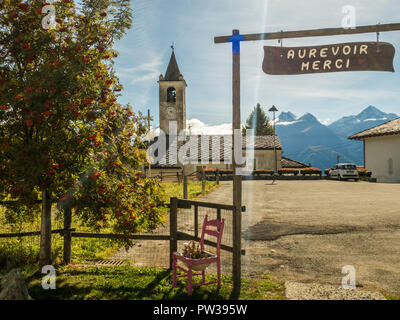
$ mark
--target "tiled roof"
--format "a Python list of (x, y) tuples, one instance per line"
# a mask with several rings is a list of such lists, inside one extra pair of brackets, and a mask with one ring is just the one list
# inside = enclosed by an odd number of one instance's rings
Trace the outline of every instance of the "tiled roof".
[[(210, 136), (212, 135), (197, 135), (195, 136), (187, 136), (185, 141), (178, 141), (178, 151), (186, 153), (186, 160), (193, 162), (200, 162), (202, 159), (208, 161), (220, 161), (226, 163), (232, 163), (232, 135)], [(247, 137), (242, 137), (242, 150), (248, 149), (261, 150), (274, 150), (274, 139), (275, 141), (277, 150), (281, 150), (281, 142), (277, 136), (265, 136), (255, 136), (252, 144)], [(172, 154), (168, 151), (171, 146), (167, 135), (166, 137), (166, 155), (163, 156), (159, 162), (160, 165), (165, 164), (173, 165), (177, 163), (172, 159), (169, 159)], [(158, 142), (158, 136), (151, 143), (153, 146), (157, 140)], [(156, 156), (158, 156), (158, 152), (156, 152)]]
[(367, 130), (360, 132), (349, 137), (349, 139), (354, 140), (362, 140), (366, 138), (380, 136), (391, 135), (400, 134), (400, 118), (393, 120)]
[(310, 167), (310, 166), (300, 162), (284, 157), (282, 157), (282, 162), (281, 160), (282, 168), (305, 168)]

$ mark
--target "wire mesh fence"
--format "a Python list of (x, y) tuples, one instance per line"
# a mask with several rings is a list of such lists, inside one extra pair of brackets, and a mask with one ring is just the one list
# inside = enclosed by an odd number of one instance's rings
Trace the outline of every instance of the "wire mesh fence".
[[(40, 231), (41, 227), (40, 220), (40, 214), (34, 214), (26, 220), (14, 219), (7, 219), (7, 215), (12, 215), (11, 211), (5, 207), (1, 206), (0, 209), (0, 267), (9, 267), (23, 262), (32, 263), (38, 259), (40, 244)], [(64, 227), (62, 219), (59, 215), (55, 214), (52, 217), (52, 229), (54, 233), (52, 235), (51, 245), (53, 249), (53, 255), (56, 256), (58, 252), (62, 252), (62, 248), (63, 238), (56, 232)]]
[[(29, 232), (30, 233), (37, 232), (40, 228), (40, 220), (36, 219), (30, 222), (21, 222), (11, 223), (5, 219), (6, 210), (7, 209), (3, 208), (0, 213), (0, 234), (12, 234)], [(21, 237), (23, 236), (10, 238), (8, 237), (0, 237), (0, 247), (4, 248), (12, 246), (18, 251), (22, 252), (28, 250), (33, 250), (33, 248), (39, 247), (40, 239), (37, 235), (30, 235), (32, 236)]]
[[(218, 219), (224, 219), (225, 222), (222, 239), (222, 248), (232, 248), (233, 244), (232, 233), (233, 235), (233, 214), (232, 210), (208, 207), (195, 204), (197, 202), (180, 200), (178, 201), (190, 204), (189, 208), (179, 208), (177, 214), (177, 223), (178, 239), (183, 237), (187, 240), (178, 240), (178, 252), (182, 252), (185, 243), (191, 239), (200, 240), (204, 220), (207, 214), (209, 220)], [(132, 265), (140, 267), (165, 267), (169, 265), (171, 254), (169, 240), (149, 240), (138, 240), (134, 241), (134, 246), (127, 250), (122, 249), (112, 256), (115, 259), (129, 259)], [(222, 274), (228, 275), (232, 273), (232, 252), (222, 249), (221, 252), (221, 268)], [(166, 236), (170, 236), (170, 221), (168, 218), (166, 223), (155, 230), (151, 235)], [(205, 243), (205, 250), (211, 253), (216, 253), (216, 247)], [(205, 240), (215, 243), (216, 241), (215, 237), (209, 235), (205, 235)], [(211, 265), (208, 270), (210, 273), (217, 273), (216, 265)]]
[(133, 234), (137, 236), (157, 236), (166, 237), (166, 240), (139, 239), (133, 241), (132, 247), (128, 248), (122, 248), (112, 255), (110, 259), (121, 259), (128, 260), (131, 265), (138, 267), (168, 267), (169, 265), (170, 246), (169, 244), (170, 230), (169, 215), (168, 215), (165, 222), (156, 229), (150, 233), (143, 232)]
[[(202, 206), (192, 205), (190, 209), (180, 209), (177, 216), (178, 222), (178, 232), (182, 232), (190, 235), (198, 239), (200, 239), (204, 221), (207, 214), (209, 220), (219, 219), (220, 220), (224, 219), (225, 223), (222, 238), (221, 245), (232, 248), (233, 244), (232, 233), (233, 235), (233, 214), (231, 210), (206, 207)], [(221, 269), (222, 273), (227, 275), (232, 273), (232, 253), (222, 249), (221, 252)], [(205, 251), (212, 253), (216, 253), (216, 248), (205, 243)], [(182, 252), (184, 244), (188, 241), (180, 240), (178, 243), (178, 252)], [(204, 240), (216, 243), (216, 238), (206, 234)], [(209, 272), (216, 273), (216, 264), (211, 264), (208, 270)], [(196, 209), (197, 211), (198, 226), (196, 231)]]

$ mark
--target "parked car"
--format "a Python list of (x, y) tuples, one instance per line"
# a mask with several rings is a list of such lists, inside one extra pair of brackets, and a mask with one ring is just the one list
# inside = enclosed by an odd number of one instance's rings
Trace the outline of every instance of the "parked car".
[(348, 180), (352, 179), (356, 181), (359, 181), (359, 176), (358, 172), (357, 167), (355, 164), (349, 163), (344, 163), (342, 164), (338, 164), (333, 167), (330, 171), (330, 177), (338, 179), (339, 181), (344, 180)]

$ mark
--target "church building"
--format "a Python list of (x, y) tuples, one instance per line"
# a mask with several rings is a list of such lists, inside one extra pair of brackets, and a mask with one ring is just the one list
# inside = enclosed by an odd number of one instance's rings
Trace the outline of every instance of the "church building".
[[(160, 148), (161, 139), (159, 135), (149, 143), (153, 148), (153, 159), (158, 158), (152, 164), (152, 168), (160, 170), (183, 169), (184, 167), (187, 174), (197, 171), (202, 168), (227, 169), (232, 169), (232, 135), (224, 135), (218, 136), (212, 135), (190, 136), (186, 126), (186, 92), (187, 84), (179, 68), (173, 48), (172, 53), (165, 75), (160, 75), (158, 83), (159, 85), (159, 125), (160, 129), (166, 136), (162, 143), (166, 144), (165, 148)], [(242, 151), (243, 157), (251, 151), (254, 157), (246, 160), (252, 162), (254, 170), (261, 169), (274, 170), (276, 161), (277, 170), (281, 170), (282, 150), (281, 143), (277, 136), (255, 136), (249, 139), (248, 137), (242, 137)], [(184, 146), (184, 151), (190, 160), (188, 164), (183, 165), (176, 155), (176, 151), (170, 153), (171, 143), (169, 136), (170, 129), (174, 129), (177, 134), (185, 130), (186, 134), (184, 141), (178, 141), (174, 147), (182, 148)]]

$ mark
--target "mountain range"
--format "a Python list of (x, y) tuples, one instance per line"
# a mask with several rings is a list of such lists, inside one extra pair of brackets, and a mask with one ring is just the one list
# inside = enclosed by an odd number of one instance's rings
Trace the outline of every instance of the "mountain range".
[(309, 113), (307, 113), (299, 118), (290, 112), (284, 112), (280, 114), (276, 122), (276, 132), (283, 145), (283, 155), (293, 159), (313, 166), (322, 169), (330, 168), (337, 162), (337, 154), (340, 154), (340, 162), (351, 162), (359, 165), (363, 165), (363, 143), (358, 141), (348, 140), (348, 137), (358, 132), (368, 129), (399, 117), (399, 115), (392, 113), (386, 113), (373, 106), (369, 106), (357, 115), (346, 116), (328, 125), (322, 124), (316, 117)]

